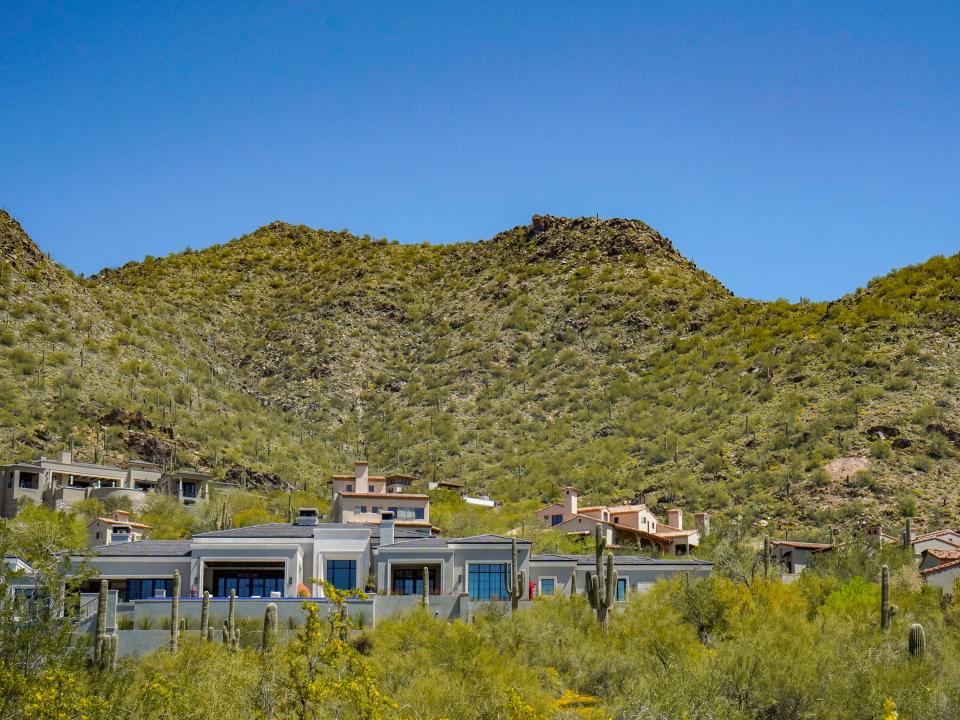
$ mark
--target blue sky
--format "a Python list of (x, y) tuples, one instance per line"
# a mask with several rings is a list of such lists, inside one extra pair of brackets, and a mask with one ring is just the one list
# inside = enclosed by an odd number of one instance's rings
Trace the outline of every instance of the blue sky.
[(7, 0), (0, 8), (0, 205), (15, 215), (43, 249), (74, 270), (88, 273), (134, 259), (225, 241), (277, 219), (410, 242), (480, 240), (542, 213), (642, 218), (671, 238), (679, 249), (739, 294), (758, 298), (834, 298), (898, 266), (957, 251), (960, 212), (960, 3), (436, 3), (23, 2)]

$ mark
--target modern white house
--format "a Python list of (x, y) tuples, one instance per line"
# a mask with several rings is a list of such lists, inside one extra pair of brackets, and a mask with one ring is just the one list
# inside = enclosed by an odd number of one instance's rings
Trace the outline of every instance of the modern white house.
[(175, 496), (181, 504), (190, 504), (208, 499), (211, 476), (187, 470), (180, 470), (166, 474), (156, 464), (139, 461), (130, 461), (120, 466), (76, 462), (71, 451), (63, 450), (54, 458), (41, 457), (35, 461), (9, 464), (0, 467), (0, 516), (10, 518), (16, 515), (20, 503), (25, 500), (55, 509), (66, 509), (78, 501), (90, 498), (127, 497), (134, 509), (139, 508), (152, 491)]
[(944, 550), (960, 550), (960, 533), (952, 529), (943, 529), (913, 536), (911, 543), (912, 548), (915, 557), (921, 557), (926, 550), (931, 550), (935, 549)]
[(600, 525), (610, 546), (655, 547), (661, 554), (679, 556), (687, 555), (699, 544), (701, 537), (709, 533), (709, 516), (706, 512), (695, 513), (695, 528), (684, 528), (683, 512), (679, 509), (670, 509), (666, 522), (660, 521), (644, 504), (635, 504), (611, 506), (579, 506), (579, 491), (574, 486), (562, 487), (562, 501), (548, 504), (537, 511), (538, 518), (550, 528), (578, 535), (593, 536), (595, 526)]

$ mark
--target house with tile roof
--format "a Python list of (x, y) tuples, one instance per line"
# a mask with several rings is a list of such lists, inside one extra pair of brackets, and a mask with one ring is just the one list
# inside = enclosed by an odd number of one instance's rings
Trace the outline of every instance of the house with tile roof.
[(140, 541), (146, 537), (151, 526), (130, 520), (130, 513), (126, 511), (116, 510), (107, 517), (97, 517), (87, 525), (88, 541), (91, 546), (111, 545), (115, 543)]
[(915, 557), (921, 557), (926, 550), (936, 549), (945, 550), (960, 550), (960, 533), (952, 529), (942, 529), (917, 535), (912, 538), (911, 543)]
[(922, 552), (919, 568), (921, 572), (956, 560), (960, 560), (960, 548), (953, 550), (947, 550), (939, 548), (929, 548)]
[[(953, 596), (958, 580), (960, 580), (960, 557), (919, 570), (921, 577), (925, 583), (932, 586), (941, 588), (945, 595)], [(934, 550), (928, 550), (927, 552), (937, 552)]]
[(662, 554), (678, 556), (689, 554), (699, 544), (701, 537), (709, 532), (709, 516), (706, 512), (695, 513), (695, 528), (685, 528), (682, 509), (673, 509), (668, 512), (667, 522), (662, 522), (643, 504), (580, 506), (577, 487), (567, 486), (562, 489), (562, 501), (549, 504), (537, 510), (537, 517), (550, 528), (587, 537), (594, 535), (594, 527), (600, 525), (609, 545), (621, 546), (652, 547)]
[(434, 531), (429, 515), (429, 495), (406, 491), (412, 485), (413, 477), (404, 475), (378, 476), (369, 475), (368, 462), (356, 461), (354, 475), (333, 475), (330, 482), (332, 495), (331, 514), (333, 522), (369, 524), (378, 524), (384, 512), (390, 513), (397, 526), (419, 530), (427, 535)]

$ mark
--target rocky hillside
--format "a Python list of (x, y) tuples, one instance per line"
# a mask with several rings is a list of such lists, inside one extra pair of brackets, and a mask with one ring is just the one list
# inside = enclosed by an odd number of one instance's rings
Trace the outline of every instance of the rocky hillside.
[(25, 457), (72, 442), (89, 459), (130, 454), (236, 474), (278, 473), (272, 480), (310, 487), (364, 454), (378, 470), (454, 478), (503, 500), (548, 499), (564, 484), (577, 484), (593, 501), (643, 497), (653, 506), (680, 503), (746, 517), (784, 517), (801, 524), (843, 524), (910, 511), (936, 522), (958, 521), (959, 365), (956, 349), (960, 316), (960, 257), (939, 258), (891, 274), (836, 302), (795, 304), (741, 300), (677, 252), (668, 240), (640, 221), (541, 217), (483, 242), (418, 247), (276, 222), (223, 245), (132, 263), (83, 280), (46, 259), (9, 215), (0, 213), (0, 443), (10, 456)]

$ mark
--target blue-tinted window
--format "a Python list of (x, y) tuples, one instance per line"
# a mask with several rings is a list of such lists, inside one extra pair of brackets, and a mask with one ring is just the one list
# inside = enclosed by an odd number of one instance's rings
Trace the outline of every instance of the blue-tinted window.
[(555, 580), (552, 578), (541, 578), (540, 583), (540, 594), (545, 596), (549, 596), (555, 594)]
[(167, 598), (172, 597), (173, 584), (172, 579), (132, 579), (127, 581), (127, 588), (125, 601), (155, 598), (158, 590), (164, 590)]
[(196, 484), (192, 482), (182, 482), (182, 491), (183, 497), (188, 498), (196, 498)]
[(424, 509), (422, 508), (416, 508), (415, 511), (415, 519), (420, 520), (424, 519)]
[(349, 590), (357, 587), (356, 576), (356, 560), (327, 560), (326, 580), (339, 590)]
[(555, 526), (561, 524), (563, 521), (563, 514), (555, 514), (551, 516), (551, 526)]
[(502, 600), (507, 598), (506, 588), (508, 563), (501, 564), (473, 564), (469, 566), (469, 575), (468, 580), (471, 599), (478, 600)]
[(626, 597), (627, 587), (627, 579), (618, 579), (617, 583), (616, 596), (616, 601), (624, 601)]
[(271, 597), (273, 592), (278, 592), (282, 595), (284, 588), (284, 581), (282, 577), (242, 576), (236, 576), (218, 575), (216, 587), (216, 597), (228, 597), (231, 590), (235, 591), (238, 598), (261, 597)]

